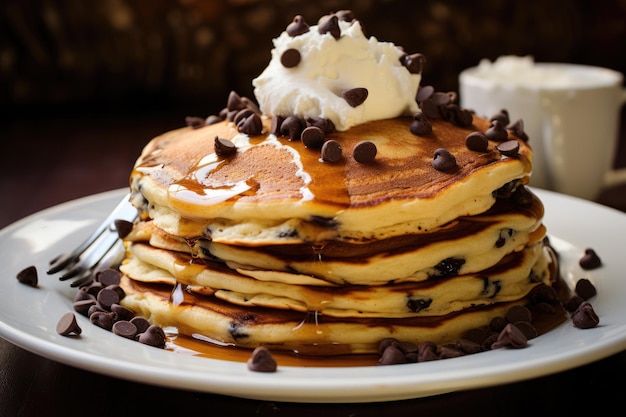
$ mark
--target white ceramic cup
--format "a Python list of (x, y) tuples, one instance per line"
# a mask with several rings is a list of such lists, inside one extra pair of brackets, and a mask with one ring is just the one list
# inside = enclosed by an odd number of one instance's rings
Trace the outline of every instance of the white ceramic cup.
[(492, 63), (484, 60), (477, 66), (462, 71), (459, 77), (460, 106), (473, 110), (480, 116), (489, 118), (504, 108), (508, 111), (511, 123), (521, 118), (534, 154), (533, 170), (530, 185), (593, 200), (606, 184), (626, 181), (626, 170), (612, 171), (612, 165), (618, 142), (621, 108), (626, 98), (626, 92), (622, 85), (623, 75), (619, 72), (604, 68), (564, 63), (535, 63), (531, 57), (505, 56)]

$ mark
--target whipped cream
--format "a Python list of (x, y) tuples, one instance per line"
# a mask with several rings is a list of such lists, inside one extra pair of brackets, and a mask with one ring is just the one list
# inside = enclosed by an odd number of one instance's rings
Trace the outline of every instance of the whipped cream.
[[(341, 36), (336, 40), (330, 33), (320, 34), (317, 25), (310, 26), (309, 32), (293, 37), (285, 31), (273, 41), (272, 57), (270, 63), (260, 76), (253, 80), (254, 92), (262, 112), (267, 115), (307, 117), (322, 117), (332, 120), (337, 130), (344, 131), (355, 125), (371, 121), (413, 114), (419, 110), (415, 99), (422, 74), (412, 74), (400, 61), (403, 51), (390, 42), (380, 42), (374, 37), (366, 38), (359, 22), (355, 20), (351, 22), (339, 21)], [(353, 107), (342, 97), (342, 92), (357, 88), (366, 88), (368, 93), (365, 102)], [(287, 68), (281, 62), (281, 56), (289, 49), (296, 49), (300, 55), (300, 61), (295, 67)]]

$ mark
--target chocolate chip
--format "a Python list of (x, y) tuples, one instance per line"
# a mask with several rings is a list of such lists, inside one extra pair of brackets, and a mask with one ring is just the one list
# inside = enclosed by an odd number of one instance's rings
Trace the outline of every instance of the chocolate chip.
[(36, 287), (38, 286), (38, 274), (37, 270), (35, 266), (30, 266), (21, 270), (16, 276), (17, 280), (21, 283), (29, 286)]
[(352, 107), (356, 107), (360, 105), (367, 99), (368, 95), (368, 89), (360, 87), (359, 88), (355, 88), (343, 91), (342, 96), (347, 103)]
[(305, 120), (307, 126), (314, 126), (319, 128), (326, 134), (330, 134), (335, 132), (336, 128), (332, 120), (321, 117), (306, 117)]
[(328, 140), (323, 144), (321, 151), (321, 157), (323, 161), (330, 162), (338, 162), (342, 157), (342, 148), (338, 141), (332, 140)]
[(524, 120), (520, 119), (515, 122), (511, 124), (506, 125), (506, 129), (510, 130), (513, 134), (522, 140), (526, 142), (529, 140), (528, 136), (526, 133), (525, 134), (523, 121)]
[(185, 121), (186, 125), (193, 128), (193, 129), (197, 129), (205, 126), (205, 119), (200, 117), (190, 116), (186, 116)]
[(509, 308), (507, 312), (505, 317), (509, 323), (514, 323), (520, 321), (524, 321), (531, 322), (532, 318), (531, 312), (526, 306), (516, 305)]
[(479, 152), (483, 152), (487, 151), (488, 147), (488, 140), (486, 136), (480, 132), (476, 131), (467, 135), (465, 142), (467, 148), (473, 151)]
[(464, 353), (457, 345), (453, 344), (449, 344), (441, 346), (439, 353), (439, 359), (446, 359), (464, 356)]
[(128, 321), (124, 320), (119, 320), (113, 324), (112, 328), (112, 332), (117, 335), (126, 338), (130, 339), (134, 339), (137, 333), (137, 327), (132, 323)]
[(410, 126), (410, 132), (415, 135), (420, 136), (424, 136), (430, 134), (432, 131), (432, 125), (430, 121), (423, 112), (418, 112), (413, 116), (413, 120)]
[(502, 142), (508, 140), (508, 132), (501, 123), (497, 120), (493, 120), (491, 123), (491, 127), (485, 132), (486, 137), (490, 140), (498, 142)]
[(235, 154), (237, 150), (235, 144), (231, 141), (227, 139), (223, 138), (219, 138), (218, 136), (215, 136), (214, 141), (214, 150), (217, 155), (221, 157), (225, 157), (230, 156)]
[(137, 334), (142, 333), (143, 333), (150, 327), (150, 323), (145, 317), (141, 316), (136, 316), (129, 320), (129, 321), (135, 325), (137, 329)]
[(244, 109), (246, 106), (242, 99), (235, 91), (231, 91), (229, 94), (227, 101), (227, 105), (226, 107), (228, 111), (229, 112), (238, 111)]
[(73, 303), (73, 307), (75, 311), (82, 315), (86, 317), (89, 317), (89, 312), (91, 308), (92, 307), (96, 305), (96, 300), (94, 298), (90, 299), (78, 300)]
[(375, 158), (377, 154), (377, 147), (373, 142), (369, 141), (359, 141), (355, 146), (353, 150), (353, 156), (356, 161), (360, 163), (368, 163), (372, 162)]
[(518, 186), (515, 190), (511, 196), (512, 201), (516, 204), (523, 207), (532, 205), (534, 199), (533, 194), (529, 191), (527, 187), (523, 186)]
[(291, 23), (287, 26), (286, 31), (290, 37), (295, 37), (301, 35), (305, 33), (309, 32), (309, 25), (305, 21), (301, 15), (296, 15)]
[(443, 148), (438, 148), (434, 153), (433, 159), (432, 163), (434, 168), (439, 171), (449, 171), (453, 170), (457, 167), (456, 162), (456, 158), (450, 152)]
[(426, 362), (435, 360), (439, 359), (437, 352), (437, 346), (434, 342), (426, 341), (419, 345), (418, 352), (418, 362)]
[(301, 135), (301, 139), (305, 147), (310, 148), (316, 149), (320, 149), (323, 145), (325, 140), (325, 135), (323, 131), (319, 127), (313, 126), (309, 126), (302, 131)]
[(495, 316), (497, 317), (492, 318), (489, 324), (489, 329), (494, 332), (501, 332), (508, 323), (508, 322), (504, 317), (500, 316)]
[(273, 357), (271, 353), (265, 346), (259, 346), (254, 349), (250, 357), (247, 362), (247, 367), (250, 371), (259, 372), (275, 372), (277, 369), (277, 362)]
[(420, 109), (428, 119), (432, 120), (440, 118), (440, 113), (439, 108), (436, 103), (431, 99), (433, 98), (429, 98), (424, 100), (420, 104)]
[(303, 129), (302, 122), (297, 117), (293, 116), (289, 116), (285, 118), (281, 125), (280, 130), (281, 135), (289, 137), (290, 140), (299, 140), (301, 133)]
[(393, 338), (384, 338), (386, 339), (382, 339), (378, 344), (378, 348), (377, 346), (378, 353), (382, 355), (382, 354), (387, 347), (393, 344), (397, 346), (399, 343), (397, 339)]
[(78, 324), (75, 315), (71, 312), (67, 312), (61, 317), (56, 326), (56, 332), (62, 336), (79, 335), (81, 334), (82, 330)]
[(111, 305), (119, 303), (120, 299), (118, 292), (112, 289), (105, 288), (100, 291), (97, 296), (97, 301), (100, 306), (106, 310), (110, 310)]
[(95, 281), (99, 283), (104, 287), (115, 285), (119, 285), (121, 280), (122, 275), (120, 271), (116, 269), (112, 268), (105, 268), (96, 272), (95, 277)]
[[(473, 328), (468, 330), (462, 335), (462, 339), (474, 342), (480, 344), (483, 342), (490, 333), (489, 329), (486, 327), (479, 327), (477, 328)], [(502, 328), (505, 326), (503, 324)]]
[(356, 17), (353, 11), (348, 9), (347, 9), (336, 11), (335, 14), (338, 18), (341, 21), (350, 22), (355, 21)]
[(498, 120), (502, 126), (506, 126), (510, 123), (509, 114), (507, 110), (505, 109), (501, 109), (498, 113), (494, 114), (489, 120), (491, 122), (495, 120)]
[(224, 118), (218, 115), (210, 115), (206, 118), (205, 123), (207, 125), (212, 125), (220, 122), (224, 120)]
[(123, 320), (130, 321), (135, 315), (134, 311), (123, 306), (119, 304), (112, 304), (110, 308), (111, 312), (115, 313), (116, 320)]
[(89, 315), (89, 319), (91, 323), (106, 330), (111, 330), (114, 322), (114, 313), (97, 311)]
[(563, 305), (564, 308), (569, 312), (573, 312), (577, 310), (578, 308), (585, 300), (581, 297), (577, 295), (574, 295), (566, 301)]
[(378, 361), (378, 365), (390, 365), (401, 364), (408, 363), (404, 353), (400, 350), (396, 344), (389, 344), (384, 350), (381, 356)]
[(498, 336), (496, 341), (491, 345), (491, 349), (496, 349), (504, 347), (518, 348), (522, 348), (527, 346), (527, 339), (523, 332), (514, 325), (510, 323), (505, 326)]
[(430, 98), (434, 93), (435, 91), (434, 87), (430, 85), (425, 85), (427, 86), (420, 86), (416, 95), (416, 102), (419, 104), (423, 101)]
[(232, 119), (235, 125), (238, 125), (241, 121), (249, 116), (255, 112), (251, 109), (246, 107), (246, 108), (240, 110), (236, 112)]
[(163, 330), (160, 326), (155, 325), (151, 325), (143, 332), (137, 335), (137, 339), (140, 343), (155, 347), (159, 347), (161, 348), (165, 347), (166, 338), (165, 334)]
[(580, 304), (577, 310), (573, 313), (572, 318), (573, 325), (578, 328), (582, 329), (586, 329), (596, 327), (599, 323), (599, 318), (595, 312), (591, 304), (585, 301)]
[(583, 269), (588, 270), (595, 269), (601, 266), (602, 264), (601, 260), (593, 248), (587, 248), (584, 255), (579, 259), (579, 264)]
[(240, 121), (240, 122), (237, 126), (239, 132), (246, 134), (250, 136), (260, 135), (262, 132), (262, 122), (258, 114), (254, 113), (249, 116)]
[(296, 49), (291, 48), (284, 51), (281, 56), (280, 60), (282, 65), (286, 68), (291, 68), (295, 67), (299, 64), (301, 60), (301, 56), (300, 52)]
[(534, 287), (529, 294), (529, 299), (532, 304), (537, 304), (545, 302), (545, 303), (554, 304), (558, 302), (558, 296), (555, 289), (553, 287), (543, 284), (541, 284)]
[(457, 341), (457, 345), (458, 347), (463, 353), (468, 354), (472, 354), (480, 352), (482, 350), (481, 346), (482, 340), (480, 344), (478, 342), (462, 338), (458, 340)]
[(318, 32), (323, 35), (323, 34), (330, 33), (335, 39), (339, 39), (341, 35), (340, 28), (338, 22), (338, 17), (333, 14), (330, 15), (322, 16), (318, 22)]
[(91, 294), (88, 292), (86, 287), (80, 287), (76, 293), (75, 293), (73, 301), (76, 302), (76, 301), (89, 300), (94, 300), (95, 302), (95, 296)]
[(500, 143), (496, 146), (497, 150), (503, 155), (510, 157), (514, 157), (514, 156), (518, 155), (520, 146), (519, 142), (516, 140), (508, 140)]
[(582, 299), (587, 300), (591, 298), (597, 294), (596, 288), (591, 282), (591, 281), (585, 278), (582, 278), (577, 281), (575, 286), (575, 290), (576, 294), (582, 298)]
[(472, 124), (473, 120), (473, 114), (469, 110), (462, 108), (456, 104), (451, 103), (444, 106), (439, 106), (439, 111), (443, 119), (458, 126), (463, 127), (468, 127)]
[(538, 332), (536, 329), (530, 322), (526, 321), (520, 321), (513, 323), (513, 324), (523, 333), (527, 340), (530, 340), (538, 336)]
[(403, 55), (400, 57), (400, 61), (403, 66), (406, 67), (409, 72), (413, 74), (418, 74), (422, 73), (423, 68), (423, 64), (426, 62), (426, 58), (423, 54), (419, 53), (415, 53), (410, 55)]
[(270, 133), (276, 136), (277, 136), (281, 135), (281, 131), (280, 131), (282, 123), (283, 123), (284, 119), (283, 117), (277, 115), (273, 115), (275, 116), (272, 116), (271, 121)]
[(134, 225), (133, 222), (128, 221), (123, 219), (118, 219), (114, 220), (114, 225), (117, 232), (119, 238), (122, 239), (129, 235), (132, 230)]

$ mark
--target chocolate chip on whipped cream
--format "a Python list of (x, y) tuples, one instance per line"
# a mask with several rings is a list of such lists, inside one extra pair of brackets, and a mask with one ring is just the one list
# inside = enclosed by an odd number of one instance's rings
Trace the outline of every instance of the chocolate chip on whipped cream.
[(296, 15), (291, 23), (287, 26), (286, 31), (290, 37), (295, 37), (301, 35), (309, 31), (309, 26), (301, 15)]
[(318, 30), (321, 35), (328, 33), (336, 39), (339, 39), (341, 36), (341, 30), (338, 22), (339, 20), (336, 14), (332, 14), (323, 16), (319, 19), (318, 24)]
[(422, 73), (423, 68), (423, 64), (426, 62), (426, 58), (423, 54), (419, 53), (409, 54), (400, 57), (400, 63), (408, 69), (410, 73), (414, 74), (418, 74)]
[(280, 60), (282, 64), (285, 68), (294, 68), (300, 63), (301, 57), (300, 53), (297, 49), (291, 48), (284, 51), (281, 56)]
[(351, 107), (356, 107), (362, 104), (366, 100), (368, 96), (368, 92), (367, 88), (357, 87), (359, 88), (353, 88), (342, 92), (342, 96)]

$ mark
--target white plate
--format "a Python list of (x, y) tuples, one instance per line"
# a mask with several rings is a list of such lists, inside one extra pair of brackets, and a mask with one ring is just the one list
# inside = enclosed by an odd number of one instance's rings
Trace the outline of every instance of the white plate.
[[(504, 349), (447, 360), (416, 364), (338, 368), (317, 368), (280, 366), (276, 373), (267, 374), (248, 371), (245, 364), (186, 355), (149, 347), (117, 336), (90, 324), (86, 318), (78, 316), (83, 332), (80, 338), (61, 337), (55, 331), (59, 318), (71, 309), (75, 290), (45, 273), (49, 260), (79, 244), (120, 200), (127, 190), (115, 190), (62, 204), (25, 218), (0, 231), (0, 336), (30, 351), (63, 363), (95, 372), (145, 383), (263, 400), (305, 402), (367, 402), (413, 398), (534, 378), (585, 364), (609, 356), (626, 348), (626, 260), (624, 251), (626, 239), (626, 214), (586, 201), (541, 190), (535, 190), (546, 205), (545, 223), (563, 261), (562, 272), (570, 283), (587, 276), (595, 283), (599, 294), (591, 301), (600, 318), (600, 327), (586, 330), (575, 329), (568, 321), (553, 331), (532, 340), (528, 348), (516, 350)], [(595, 248), (605, 266), (586, 273), (577, 264), (586, 247)], [(30, 265), (35, 265), (39, 272), (39, 288), (19, 284), (16, 278), (17, 272)]]

